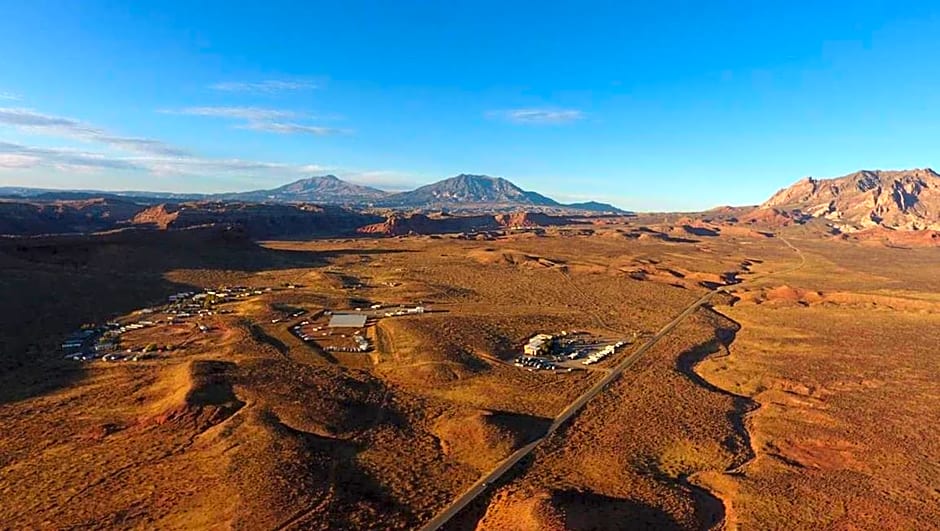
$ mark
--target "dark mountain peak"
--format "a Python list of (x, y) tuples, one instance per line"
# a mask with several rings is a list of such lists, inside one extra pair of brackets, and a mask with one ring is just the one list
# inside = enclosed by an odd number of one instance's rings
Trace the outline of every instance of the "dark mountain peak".
[(332, 187), (330, 188), (340, 187), (346, 185), (351, 186), (355, 186), (340, 179), (334, 175), (328, 174), (329, 175), (317, 176), (313, 176), (297, 180), (281, 187), (282, 188), (289, 187), (302, 188), (307, 189), (321, 187)]
[(449, 179), (444, 179), (444, 181), (452, 180), (461, 181), (504, 181), (503, 177), (491, 177), (488, 175), (479, 174), (475, 173), (463, 173), (454, 176)]
[(493, 177), (488, 175), (478, 174), (462, 174), (440, 181), (440, 183), (444, 183), (450, 181), (463, 184), (490, 184), (500, 186), (509, 186), (514, 188), (518, 188), (511, 182), (501, 177)]
[(522, 189), (504, 178), (485, 175), (471, 174), (461, 174), (448, 178), (426, 186), (448, 187), (446, 186), (474, 186), (491, 187), (503, 189), (513, 189), (520, 190)]
[(503, 178), (471, 174), (461, 174), (421, 187), (415, 190), (391, 196), (382, 204), (393, 207), (419, 207), (424, 208), (441, 205), (501, 205), (540, 206), (558, 206), (557, 202), (534, 192), (528, 192)]
[[(447, 179), (428, 185), (429, 188), (445, 191), (451, 190), (456, 192), (465, 193), (471, 196), (480, 196), (504, 194), (519, 195), (525, 193), (522, 189), (506, 179), (484, 175), (465, 174), (461, 174), (454, 177)], [(477, 199), (485, 199), (482, 196)]]
[(386, 192), (370, 187), (349, 183), (331, 174), (304, 178), (273, 189), (223, 195), (222, 198), (256, 201), (307, 202), (337, 204), (357, 204), (370, 202), (386, 196)]

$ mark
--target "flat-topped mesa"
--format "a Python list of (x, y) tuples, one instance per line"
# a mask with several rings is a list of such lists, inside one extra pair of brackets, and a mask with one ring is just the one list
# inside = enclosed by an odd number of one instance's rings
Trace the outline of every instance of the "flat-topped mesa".
[(251, 237), (306, 237), (347, 235), (354, 234), (357, 228), (381, 219), (377, 216), (359, 213), (339, 207), (302, 204), (270, 204), (212, 201), (162, 204), (145, 209), (131, 220), (131, 224), (166, 230), (176, 230), (210, 226), (238, 228)]

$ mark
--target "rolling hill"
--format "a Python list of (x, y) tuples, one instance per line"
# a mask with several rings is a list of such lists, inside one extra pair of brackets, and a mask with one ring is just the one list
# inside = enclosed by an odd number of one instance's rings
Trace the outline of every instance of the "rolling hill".
[(24, 201), (0, 200), (0, 234), (33, 235), (56, 233), (84, 233), (111, 229), (121, 222), (131, 218), (144, 207), (132, 202), (112, 197), (100, 197), (87, 199), (63, 201)]

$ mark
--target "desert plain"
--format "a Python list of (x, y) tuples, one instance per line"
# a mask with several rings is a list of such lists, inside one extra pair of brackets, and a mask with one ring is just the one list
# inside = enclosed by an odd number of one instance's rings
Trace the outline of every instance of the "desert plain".
[[(220, 230), (51, 236), (7, 240), (1, 244), (3, 369), (0, 384), (0, 520), (9, 528), (421, 529), (520, 447), (532, 449), (446, 520), (444, 529), (929, 529), (940, 520), (940, 378), (940, 295), (937, 249), (832, 237), (820, 222), (763, 227), (718, 214), (644, 215), (559, 226), (452, 234), (258, 241)], [(529, 336), (563, 331), (625, 345), (607, 360), (566, 370), (534, 370), (514, 364)], [(63, 359), (59, 344), (75, 330), (101, 323), (142, 322), (142, 309), (156, 325), (122, 334), (121, 347), (148, 353), (117, 361)], [(238, 286), (248, 295), (216, 303), (196, 319), (159, 318), (169, 295)], [(326, 325), (330, 313), (370, 313), (359, 334), (371, 345), (367, 353), (327, 347), (348, 337)], [(558, 426), (555, 417), (627, 359), (630, 364)], [(305, 341), (297, 331), (302, 321), (315, 337)], [(657, 332), (679, 317), (667, 334)]]

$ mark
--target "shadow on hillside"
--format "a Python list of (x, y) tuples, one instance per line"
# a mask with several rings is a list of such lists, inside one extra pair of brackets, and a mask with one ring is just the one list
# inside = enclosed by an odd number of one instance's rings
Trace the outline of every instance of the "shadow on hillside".
[(712, 229), (704, 227), (700, 227), (688, 225), (683, 225), (682, 227), (684, 231), (695, 236), (704, 237), (715, 237), (719, 236), (719, 231), (715, 229)]
[(181, 269), (250, 272), (323, 266), (331, 260), (350, 253), (365, 254), (408, 252), (401, 250), (367, 250), (337, 249), (324, 252), (271, 249), (260, 245), (235, 232), (214, 229), (170, 232), (126, 231), (88, 236), (56, 236), (0, 239), (0, 321), (0, 405), (47, 393), (68, 385), (83, 376), (82, 364), (62, 359), (59, 345), (64, 337), (87, 323), (101, 323), (139, 308), (165, 301), (169, 294), (191, 290), (193, 286), (166, 280), (167, 272)]
[[(568, 489), (550, 492), (544, 502), (544, 508), (561, 516), (563, 520), (562, 528), (570, 530), (646, 530), (653, 529), (670, 531), (684, 529), (671, 515), (661, 509), (635, 499), (617, 498), (583, 489)], [(476, 529), (494, 500), (491, 493), (477, 499), (455, 516), (444, 528), (450, 531), (470, 531)], [(523, 520), (527, 515), (520, 515)]]

